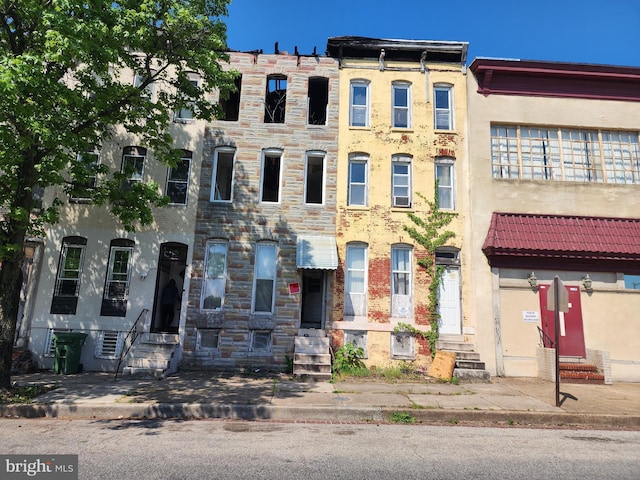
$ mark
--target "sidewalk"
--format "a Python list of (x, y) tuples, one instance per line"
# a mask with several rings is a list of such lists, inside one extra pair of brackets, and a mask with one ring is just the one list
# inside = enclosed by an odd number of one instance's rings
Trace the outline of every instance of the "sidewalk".
[(258, 378), (227, 376), (214, 372), (181, 372), (162, 380), (119, 378), (115, 381), (113, 374), (88, 372), (75, 375), (57, 375), (47, 372), (14, 376), (12, 380), (19, 385), (40, 384), (56, 384), (57, 388), (36, 398), (33, 403), (26, 405), (0, 405), (0, 415), (4, 418), (73, 418), (118, 419), (141, 418), (223, 418), (257, 420), (351, 422), (389, 422), (392, 415), (405, 414), (422, 423), (517, 425), (571, 425), (598, 428), (619, 428), (640, 429), (640, 383), (620, 383), (609, 385), (561, 384), (561, 391), (573, 394), (578, 400), (566, 399), (560, 408), (555, 406), (555, 383), (535, 378), (495, 378), (489, 383), (444, 384), (426, 378), (424, 383), (389, 383), (377, 381), (302, 382), (285, 375)]

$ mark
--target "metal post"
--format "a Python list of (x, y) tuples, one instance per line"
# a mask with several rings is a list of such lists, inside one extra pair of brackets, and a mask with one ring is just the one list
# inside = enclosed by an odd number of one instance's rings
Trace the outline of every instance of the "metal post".
[(561, 407), (560, 396), (560, 387), (559, 356), (559, 313), (560, 309), (559, 300), (559, 277), (555, 275), (553, 284), (554, 292), (554, 312), (555, 334), (555, 368), (556, 380), (555, 378), (556, 386), (556, 407)]

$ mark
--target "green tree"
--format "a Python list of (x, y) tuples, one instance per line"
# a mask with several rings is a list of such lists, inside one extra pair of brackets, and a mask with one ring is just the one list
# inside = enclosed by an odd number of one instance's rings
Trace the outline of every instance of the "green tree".
[[(428, 339), (433, 356), (435, 352), (435, 344), (439, 335), (439, 322), (440, 316), (438, 306), (438, 300), (439, 288), (443, 271), (435, 262), (435, 254), (437, 249), (447, 244), (450, 239), (455, 237), (455, 232), (445, 229), (457, 215), (457, 213), (440, 210), (437, 193), (438, 189), (436, 184), (434, 198), (431, 202), (423, 196), (418, 194), (427, 204), (429, 209), (424, 219), (409, 211), (408, 216), (412, 223), (411, 226), (404, 225), (403, 228), (409, 235), (414, 240), (426, 250), (427, 255), (418, 260), (418, 264), (426, 270), (431, 282), (429, 286), (429, 322), (431, 327), (429, 332), (422, 332), (415, 329), (409, 329), (415, 334), (423, 335)], [(402, 324), (400, 328), (409, 326)]]
[[(219, 63), (227, 59), (226, 26), (222, 19), (227, 13), (227, 0), (0, 0), (0, 281), (0, 388), (9, 389), (11, 360), (22, 279), (23, 243), (25, 236), (43, 234), (45, 225), (56, 221), (62, 200), (57, 199), (48, 205), (41, 205), (35, 194), (47, 187), (63, 185), (67, 193), (77, 193), (110, 210), (129, 231), (152, 222), (152, 207), (167, 204), (155, 183), (136, 182), (130, 189), (121, 189), (128, 172), (109, 172), (107, 167), (93, 165), (90, 157), (77, 155), (108, 142), (117, 127), (139, 137), (141, 143), (152, 150), (156, 159), (170, 166), (178, 160), (168, 128), (173, 112), (182, 107), (190, 108), (196, 118), (211, 119), (219, 113), (220, 106), (208, 100), (207, 93), (217, 88), (224, 94), (233, 88), (233, 73), (224, 71)], [(86, 188), (88, 180), (98, 172), (104, 180), (95, 188)], [(191, 84), (189, 75), (196, 71), (200, 78), (198, 85)], [(157, 85), (153, 97), (148, 94), (150, 85)], [(138, 82), (131, 82), (131, 72), (135, 73)]]

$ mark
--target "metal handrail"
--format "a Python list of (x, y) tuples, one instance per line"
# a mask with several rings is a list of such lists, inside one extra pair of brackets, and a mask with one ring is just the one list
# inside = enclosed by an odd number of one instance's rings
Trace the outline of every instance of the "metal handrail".
[(136, 320), (127, 334), (123, 342), (123, 345), (116, 369), (114, 379), (117, 379), (117, 377), (120, 372), (120, 367), (123, 361), (135, 343), (135, 342), (140, 334), (140, 326), (144, 327), (144, 321), (148, 313), (148, 309), (144, 308)]
[(538, 332), (539, 330), (540, 340), (540, 344), (544, 346), (544, 348), (554, 348), (554, 341), (538, 326), (537, 325)]

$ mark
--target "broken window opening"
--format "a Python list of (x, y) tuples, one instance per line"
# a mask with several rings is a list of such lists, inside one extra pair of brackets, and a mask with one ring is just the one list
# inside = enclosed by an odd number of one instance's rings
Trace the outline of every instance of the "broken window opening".
[(242, 75), (239, 75), (234, 81), (235, 91), (229, 92), (225, 95), (227, 98), (220, 98), (219, 102), (223, 111), (223, 116), (220, 120), (227, 121), (237, 121), (239, 118), (239, 114), (241, 93)]
[(328, 79), (323, 77), (314, 77), (309, 78), (308, 97), (308, 125), (325, 125), (327, 116), (328, 94)]
[(264, 123), (284, 123), (285, 121), (287, 78), (281, 75), (271, 75), (267, 77), (267, 87), (265, 101), (265, 114)]
[(279, 202), (280, 173), (281, 169), (281, 157), (280, 153), (265, 153), (264, 157), (263, 168), (262, 191), (261, 202)]
[(324, 180), (324, 155), (316, 154), (310, 154), (307, 158), (306, 187), (306, 194), (305, 203), (318, 204), (323, 204)]

